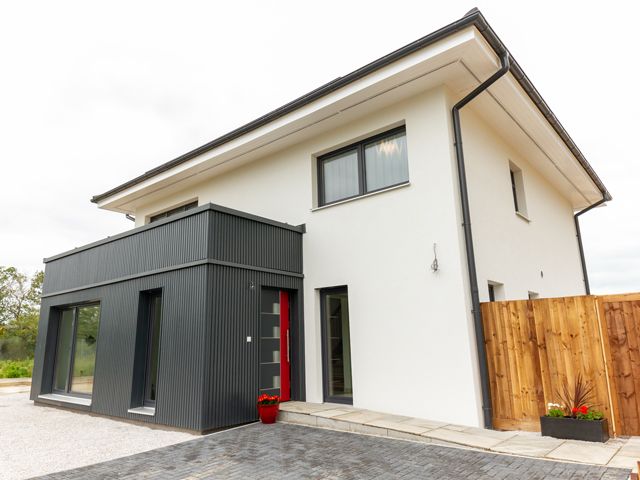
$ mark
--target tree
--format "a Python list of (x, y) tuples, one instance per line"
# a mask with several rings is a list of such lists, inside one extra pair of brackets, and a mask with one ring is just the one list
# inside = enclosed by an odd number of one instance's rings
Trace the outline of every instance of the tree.
[(0, 267), (0, 338), (15, 338), (20, 339), (20, 344), (32, 355), (35, 348), (39, 315), (40, 300), (44, 275), (42, 271), (36, 272), (30, 279), (13, 267)]
[(29, 289), (27, 277), (21, 273), (14, 267), (4, 267), (0, 266), (0, 325), (5, 325), (19, 317), (22, 311), (27, 295)]

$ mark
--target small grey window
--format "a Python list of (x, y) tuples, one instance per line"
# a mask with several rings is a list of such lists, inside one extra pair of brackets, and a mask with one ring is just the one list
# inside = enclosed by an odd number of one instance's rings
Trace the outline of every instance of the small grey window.
[(523, 216), (527, 217), (527, 210), (522, 170), (510, 161), (509, 164), (509, 168), (511, 188), (515, 212)]
[(504, 285), (501, 283), (493, 281), (488, 281), (488, 291), (489, 301), (491, 302), (505, 300)]
[(518, 200), (517, 189), (516, 185), (515, 174), (513, 170), (510, 170), (511, 187), (512, 189), (513, 198), (515, 210), (517, 212), (519, 211)]
[(322, 156), (318, 158), (318, 202), (320, 206), (359, 196), (409, 182), (406, 131), (403, 126), (372, 137)]
[(149, 219), (149, 224), (159, 220), (181, 213), (190, 209), (196, 208), (199, 202), (195, 201), (172, 209), (152, 216)]

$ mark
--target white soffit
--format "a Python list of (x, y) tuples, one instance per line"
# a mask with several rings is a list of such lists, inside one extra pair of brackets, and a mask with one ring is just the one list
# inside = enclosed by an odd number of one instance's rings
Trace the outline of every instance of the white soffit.
[[(233, 162), (240, 157), (260, 149), (259, 156), (264, 156), (263, 148), (278, 141), (280, 149), (305, 139), (305, 131), (310, 127), (333, 119), (341, 113), (389, 91), (400, 85), (409, 84), (425, 76), (433, 74), (457, 62), (464, 50), (477, 41), (474, 27), (470, 27), (428, 46), (370, 74), (282, 117), (272, 122), (174, 167), (169, 170), (156, 175), (98, 202), (98, 207), (123, 212), (131, 211), (130, 206), (153, 192), (198, 175), (199, 182), (201, 173), (228, 162)], [(448, 79), (442, 78), (440, 83), (444, 83)]]

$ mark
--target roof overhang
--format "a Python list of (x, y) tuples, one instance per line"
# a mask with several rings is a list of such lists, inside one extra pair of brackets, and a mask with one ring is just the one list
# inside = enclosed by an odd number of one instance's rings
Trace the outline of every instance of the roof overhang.
[[(380, 108), (439, 85), (446, 85), (453, 94), (461, 97), (499, 68), (499, 57), (506, 49), (479, 11), (474, 10), (461, 19), (351, 73), (335, 80), (254, 121), (125, 183), (91, 199), (101, 208), (128, 213), (135, 211), (136, 207), (198, 182), (292, 145)], [(611, 196), (584, 157), (513, 58), (511, 71), (474, 102), (474, 109), (489, 120), (492, 127), (517, 148), (534, 153), (526, 158), (569, 199), (576, 211), (604, 198), (609, 201)]]

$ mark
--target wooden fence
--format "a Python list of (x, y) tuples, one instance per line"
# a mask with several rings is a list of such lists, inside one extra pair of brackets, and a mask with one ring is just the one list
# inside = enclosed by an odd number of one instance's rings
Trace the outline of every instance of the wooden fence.
[(559, 402), (558, 394), (566, 382), (571, 386), (579, 373), (594, 385), (594, 393), (592, 402), (609, 420), (611, 433), (621, 435), (640, 435), (640, 293), (611, 296), (585, 296), (483, 303), (482, 309), (493, 410), (494, 426), (499, 429), (539, 430), (539, 417), (545, 413), (547, 404)]

